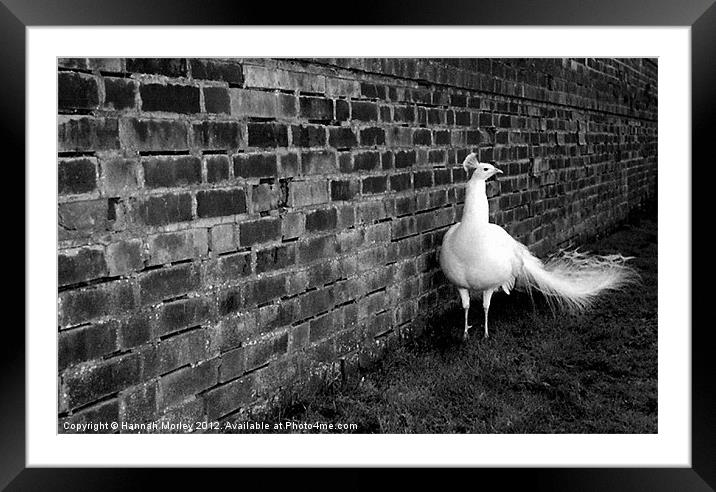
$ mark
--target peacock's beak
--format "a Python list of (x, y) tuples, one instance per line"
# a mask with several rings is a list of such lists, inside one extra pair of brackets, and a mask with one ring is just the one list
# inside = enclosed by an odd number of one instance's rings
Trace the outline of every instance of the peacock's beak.
[(495, 173), (498, 174), (503, 174), (503, 171), (497, 168), (494, 168)]

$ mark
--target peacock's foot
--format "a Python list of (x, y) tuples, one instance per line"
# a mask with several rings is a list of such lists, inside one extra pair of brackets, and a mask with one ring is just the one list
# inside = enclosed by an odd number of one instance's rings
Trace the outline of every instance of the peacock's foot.
[(463, 336), (463, 340), (468, 340), (469, 336), (468, 330), (472, 328), (472, 327), (473, 326), (469, 325), (466, 327), (465, 328)]

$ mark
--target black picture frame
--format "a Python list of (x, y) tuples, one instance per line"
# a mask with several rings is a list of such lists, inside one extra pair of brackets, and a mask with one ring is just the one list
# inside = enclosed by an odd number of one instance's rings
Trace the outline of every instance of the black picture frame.
[[(711, 61), (716, 45), (716, 7), (713, 0), (672, 1), (660, 0), (563, 0), (536, 2), (527, 0), (465, 1), (443, 3), (383, 1), (340, 5), (319, 2), (303, 5), (301, 14), (272, 4), (252, 3), (246, 6), (234, 1), (195, 2), (191, 0), (31, 0), (0, 0), (0, 77), (4, 154), (11, 150), (16, 156), (12, 165), (5, 166), (18, 173), (12, 183), (24, 183), (25, 136), (25, 84), (26, 26), (168, 25), (278, 25), (301, 24), (410, 25), (691, 26), (692, 41), (692, 161), (708, 166), (713, 160), (710, 150), (716, 116), (716, 63)], [(544, 469), (476, 469), (450, 475), (450, 482), (487, 486), (492, 482), (504, 487), (526, 486), (538, 490), (714, 490), (716, 486), (716, 393), (711, 375), (715, 373), (710, 323), (693, 323), (692, 335), (692, 468)], [(3, 336), (0, 376), (2, 383), (0, 441), (0, 486), (12, 490), (123, 490), (146, 483), (160, 473), (164, 487), (174, 483), (188, 484), (189, 475), (202, 474), (204, 486), (221, 483), (231, 471), (177, 470), (163, 474), (161, 470), (25, 468), (25, 338), (16, 323), (8, 323)], [(341, 484), (352, 489), (374, 486), (368, 471), (353, 469), (334, 477), (340, 470), (323, 471), (319, 484), (310, 470), (292, 470), (290, 481), (319, 487), (323, 484)], [(709, 213), (707, 180), (693, 180), (692, 210), (695, 218)], [(241, 487), (266, 486), (266, 470), (241, 470)], [(424, 469), (401, 474), (401, 488), (427, 483)], [(692, 258), (707, 258), (698, 252), (707, 242), (692, 239)], [(13, 244), (15, 258), (25, 218), (22, 226), (8, 225), (18, 239)], [(694, 233), (702, 232), (709, 219), (693, 220), (692, 224), (703, 224)], [(689, 164), (673, 163), (676, 172), (684, 172)], [(660, 329), (684, 329), (689, 327), (660, 327)], [(33, 260), (24, 252), (25, 264)], [(19, 287), (16, 292), (32, 295)], [(699, 292), (692, 282), (692, 292)]]

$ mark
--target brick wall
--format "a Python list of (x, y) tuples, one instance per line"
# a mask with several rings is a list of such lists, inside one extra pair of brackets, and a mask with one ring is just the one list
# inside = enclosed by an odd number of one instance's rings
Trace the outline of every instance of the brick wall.
[(493, 220), (540, 254), (608, 229), (656, 192), (656, 62), (651, 60), (561, 59), (311, 59), (307, 60), (219, 59), (60, 59), (58, 134), (58, 376), (60, 431), (63, 423), (114, 420), (129, 423), (230, 418), (247, 405), (268, 399), (277, 388), (330, 367), (356, 367), (425, 314), (457, 299), (442, 276), (435, 256), (444, 231), (461, 217), (466, 176), (459, 164), (471, 149), (506, 172), (487, 187)]

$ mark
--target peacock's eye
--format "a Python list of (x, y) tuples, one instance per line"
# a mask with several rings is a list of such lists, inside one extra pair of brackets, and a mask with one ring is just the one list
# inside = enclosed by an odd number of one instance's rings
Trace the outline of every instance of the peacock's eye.
[(485, 171), (489, 171), (489, 168), (486, 167), (482, 169)]

